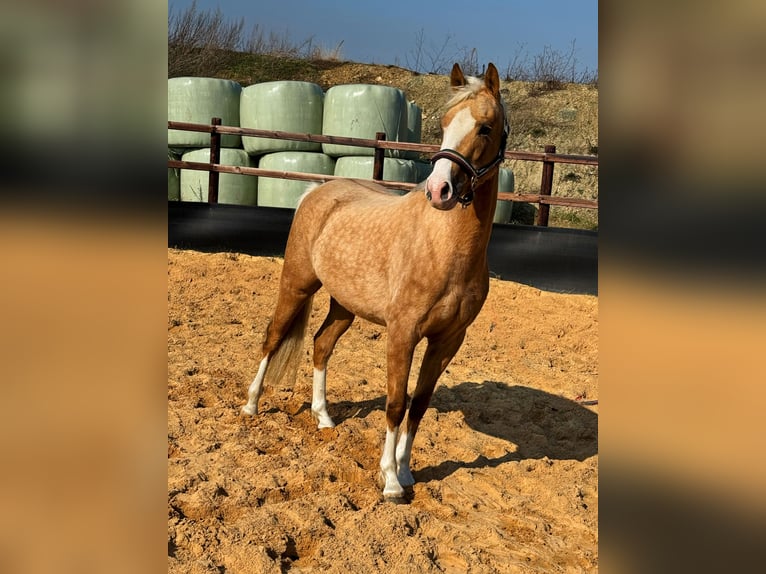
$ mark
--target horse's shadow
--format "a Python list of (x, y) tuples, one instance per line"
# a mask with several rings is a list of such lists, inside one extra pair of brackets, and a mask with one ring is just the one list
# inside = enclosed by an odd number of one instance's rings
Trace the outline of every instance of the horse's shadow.
[[(465, 421), (474, 430), (511, 443), (506, 454), (493, 458), (480, 455), (474, 461), (448, 460), (436, 466), (426, 467), (414, 472), (417, 481), (441, 480), (461, 468), (492, 468), (506, 462), (546, 458), (554, 460), (584, 460), (598, 453), (598, 419), (597, 414), (574, 401), (536, 389), (491, 381), (479, 383), (465, 382), (453, 387), (438, 386), (429, 405), (441, 413), (461, 411)], [(338, 402), (330, 409), (337, 423), (352, 417), (366, 417), (371, 411), (384, 409), (386, 398), (382, 397), (360, 402)]]

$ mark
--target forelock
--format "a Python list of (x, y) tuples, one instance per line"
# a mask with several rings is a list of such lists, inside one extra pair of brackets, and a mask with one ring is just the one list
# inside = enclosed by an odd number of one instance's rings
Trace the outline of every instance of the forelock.
[(453, 92), (452, 96), (445, 105), (448, 109), (449, 108), (471, 97), (480, 91), (484, 86), (484, 81), (474, 76), (466, 76), (466, 85), (457, 88), (453, 88)]

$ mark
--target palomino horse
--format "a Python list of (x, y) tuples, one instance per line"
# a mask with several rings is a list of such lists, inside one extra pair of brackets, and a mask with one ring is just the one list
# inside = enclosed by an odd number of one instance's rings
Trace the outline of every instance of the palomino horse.
[[(295, 213), (286, 248), (276, 309), (265, 333), (258, 373), (249, 388), (244, 414), (256, 415), (265, 377), (275, 382), (286, 375), (294, 379), (315, 292), (323, 285), (331, 295), (329, 313), (314, 338), (312, 413), (321, 428), (334, 426), (326, 404), (326, 368), (333, 348), (357, 316), (388, 328), (387, 369), (386, 435), (380, 465), (384, 499), (400, 502), (406, 500), (405, 489), (415, 485), (409, 466), (413, 440), (439, 377), (462, 344), (467, 328), (478, 314), (486, 298), (489, 285), (487, 251), (497, 199), (498, 167), (502, 160), (508, 131), (497, 69), (490, 62), (483, 81), (467, 77), (456, 63), (451, 72), (452, 97), (442, 118), (443, 138), (441, 150), (432, 157), (433, 169), (424, 186), (400, 197), (373, 183), (353, 180), (334, 180), (313, 189), (304, 196)], [(401, 431), (407, 405), (407, 386), (415, 347), (424, 337), (428, 341), (410, 407), (405, 430)]]

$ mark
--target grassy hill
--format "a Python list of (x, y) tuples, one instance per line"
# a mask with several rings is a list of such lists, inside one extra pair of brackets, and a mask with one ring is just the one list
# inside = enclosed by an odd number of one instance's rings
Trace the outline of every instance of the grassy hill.
[[(235, 80), (244, 86), (267, 81), (296, 80), (316, 83), (325, 90), (337, 84), (360, 83), (388, 85), (402, 89), (410, 100), (416, 102), (423, 109), (422, 143), (438, 143), (440, 139), (439, 120), (442, 106), (448, 94), (449, 81), (447, 75), (421, 74), (399, 67), (327, 60), (290, 58), (258, 54), (234, 54), (230, 53), (210, 76)], [(542, 151), (546, 144), (555, 144), (559, 153), (592, 155), (598, 153), (598, 88), (592, 85), (574, 84), (558, 84), (551, 86), (538, 82), (503, 81), (502, 89), (509, 115), (511, 130), (507, 150)], [(598, 200), (598, 169), (593, 167), (557, 164), (554, 173), (553, 195)], [(598, 229), (597, 210), (551, 207), (550, 226)], [(506, 161), (503, 165), (514, 171), (517, 193), (539, 193), (542, 164), (538, 162)]]

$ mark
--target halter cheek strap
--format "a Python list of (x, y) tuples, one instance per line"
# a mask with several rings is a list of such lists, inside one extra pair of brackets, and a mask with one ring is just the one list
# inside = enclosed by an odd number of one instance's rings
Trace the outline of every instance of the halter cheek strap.
[(433, 155), (430, 161), (433, 165), (438, 159), (447, 159), (455, 163), (471, 176), (471, 185), (469, 191), (465, 194), (457, 197), (457, 201), (465, 208), (473, 201), (474, 191), (479, 182), (483, 178), (504, 160), (504, 155), (508, 134), (508, 126), (505, 124), (500, 146), (497, 155), (491, 162), (480, 168), (475, 168), (471, 162), (463, 155), (457, 151), (449, 148), (445, 148), (440, 150)]

